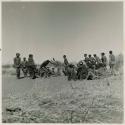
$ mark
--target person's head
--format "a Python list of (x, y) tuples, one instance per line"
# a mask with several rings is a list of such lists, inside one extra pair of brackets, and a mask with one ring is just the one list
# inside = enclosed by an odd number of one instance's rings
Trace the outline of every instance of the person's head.
[(100, 54), (103, 56), (106, 54), (103, 52)]
[(84, 54), (84, 57), (87, 57), (87, 54)]
[(96, 54), (92, 55), (95, 57), (96, 57)]
[(63, 58), (66, 58), (66, 55), (63, 55)]
[(91, 54), (89, 54), (89, 59), (91, 56)]
[(109, 54), (112, 54), (114, 52), (110, 51), (109, 50)]
[(29, 58), (33, 58), (33, 55), (31, 54), (29, 54)]
[(20, 53), (16, 53), (16, 57), (20, 57)]
[(49, 69), (48, 65), (46, 68)]
[(24, 57), (23, 60), (26, 61), (26, 57)]
[(74, 68), (74, 65), (73, 64), (69, 64), (70, 69), (71, 68)]

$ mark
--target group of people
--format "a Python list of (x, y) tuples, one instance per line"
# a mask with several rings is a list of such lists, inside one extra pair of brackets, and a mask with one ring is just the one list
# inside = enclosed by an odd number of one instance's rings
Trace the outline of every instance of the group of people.
[[(47, 60), (44, 61), (40, 66), (40, 67), (39, 69), (35, 63), (33, 56), (33, 54), (29, 54), (29, 56), (27, 60), (25, 56), (23, 59), (23, 61), (21, 61), (20, 53), (16, 53), (16, 57), (14, 59), (14, 64), (13, 66), (16, 70), (16, 75), (18, 79), (22, 78), (20, 76), (21, 69), (24, 75), (24, 77), (28, 77), (28, 76), (33, 79), (35, 79), (39, 76), (38, 75), (42, 77), (45, 76), (45, 77), (49, 77), (50, 75), (54, 75), (55, 73), (55, 72), (54, 68), (50, 69), (48, 66), (49, 62), (50, 63), (54, 65), (56, 61), (55, 61), (53, 57), (53, 61)], [(57, 75), (59, 75), (59, 69), (58, 67)]]
[[(93, 54), (93, 57), (90, 53), (89, 55), (85, 54), (84, 55), (84, 60), (79, 61), (77, 64), (77, 65), (70, 63), (69, 62), (66, 55), (63, 55), (63, 59), (64, 59), (62, 71), (63, 72), (66, 77), (67, 75), (68, 80), (75, 79), (73, 80), (80, 79), (92, 79), (92, 78), (95, 73), (99, 68), (103, 68), (105, 70), (107, 69), (107, 65), (109, 64), (111, 74), (114, 74), (114, 68), (116, 60), (114, 55), (112, 51), (109, 51), (109, 63), (108, 62), (108, 60), (105, 54), (106, 53), (101, 53), (101, 58), (100, 58), (95, 54)], [(55, 73), (54, 68), (53, 68), (50, 70), (48, 66), (48, 64), (50, 64), (55, 65), (56, 63), (55, 59), (53, 57), (53, 61), (47, 60), (46, 60), (41, 64), (39, 70), (37, 67), (34, 61), (32, 53), (31, 55), (30, 53), (28, 58), (27, 60), (25, 56), (23, 59), (23, 61), (21, 61), (21, 58), (19, 53), (16, 53), (16, 57), (14, 59), (14, 67), (16, 68), (16, 72), (17, 78), (20, 78), (20, 71), (22, 70), (24, 77), (27, 77), (28, 75), (33, 79), (37, 78), (37, 75), (35, 74), (40, 74), (38, 75), (42, 77), (45, 76), (50, 76), (50, 75)], [(58, 69), (58, 74), (60, 74), (60, 66), (55, 67)]]
[(36, 67), (33, 57), (32, 53), (31, 55), (30, 53), (27, 61), (25, 56), (23, 59), (23, 61), (21, 61), (20, 53), (16, 53), (16, 57), (14, 59), (14, 68), (16, 68), (16, 73), (18, 80), (20, 77), (20, 72), (22, 68), (22, 70), (25, 78), (26, 76), (27, 78), (28, 73), (29, 75), (32, 79), (35, 79), (36, 78), (35, 71), (36, 73), (35, 69), (36, 71)]
[(110, 70), (111, 74), (115, 75), (115, 71), (114, 68), (116, 61), (115, 57), (112, 51), (109, 51), (109, 63), (108, 62), (108, 60), (104, 52), (102, 53), (101, 54), (101, 58), (100, 58), (95, 54), (93, 54), (93, 57), (90, 53), (89, 55), (85, 54), (84, 55), (84, 60), (79, 61), (77, 64), (77, 66), (74, 65), (69, 63), (67, 58), (66, 55), (63, 56), (64, 60), (64, 67), (65, 67), (63, 71), (65, 75), (69, 76), (68, 77), (68, 80), (74, 79), (74, 80), (78, 79), (82, 80), (80, 79), (86, 79), (90, 80), (94, 78), (94, 77), (98, 77), (95, 75), (98, 74), (98, 69), (103, 68), (105, 72), (107, 70), (108, 63), (110, 68)]

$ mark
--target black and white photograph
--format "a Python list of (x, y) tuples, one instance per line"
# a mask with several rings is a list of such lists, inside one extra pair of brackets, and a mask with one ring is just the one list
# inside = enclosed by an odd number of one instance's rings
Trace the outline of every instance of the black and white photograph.
[(80, 2), (74, 1), (27, 1), (1, 1), (1, 9), (2, 55), (2, 77), (1, 75), (2, 83), (2, 96), (2, 123), (94, 123), (105, 123), (120, 124), (124, 122), (124, 82), (123, 61), (124, 57), (123, 46), (123, 2), (113, 1), (78, 1)]

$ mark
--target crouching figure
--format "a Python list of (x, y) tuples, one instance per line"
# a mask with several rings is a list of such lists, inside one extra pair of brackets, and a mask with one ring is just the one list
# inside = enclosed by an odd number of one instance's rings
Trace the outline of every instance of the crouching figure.
[(76, 80), (76, 69), (74, 65), (73, 64), (69, 64), (69, 66), (67, 68), (67, 77), (68, 81), (72, 80)]

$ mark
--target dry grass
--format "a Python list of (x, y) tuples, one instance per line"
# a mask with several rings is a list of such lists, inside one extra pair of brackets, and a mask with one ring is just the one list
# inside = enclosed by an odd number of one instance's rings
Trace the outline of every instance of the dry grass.
[[(8, 98), (4, 99), (3, 102), (4, 106), (3, 107), (3, 122), (16, 123), (121, 123), (123, 120), (123, 81), (122, 76), (114, 76), (116, 77), (112, 77), (98, 80), (86, 81), (87, 80), (79, 81), (72, 81), (68, 82), (64, 77), (60, 77), (47, 79), (40, 79), (36, 81), (32, 90), (26, 93), (19, 96), (9, 95)], [(6, 108), (14, 109), (15, 108), (19, 108), (22, 110), (18, 111), (14, 111), (10, 112), (6, 111)], [(43, 81), (46, 86), (48, 85), (47, 89), (43, 88), (42, 83)], [(57, 86), (58, 90), (59, 91), (55, 91), (55, 86)], [(59, 86), (63, 84), (65, 85), (63, 86)]]

